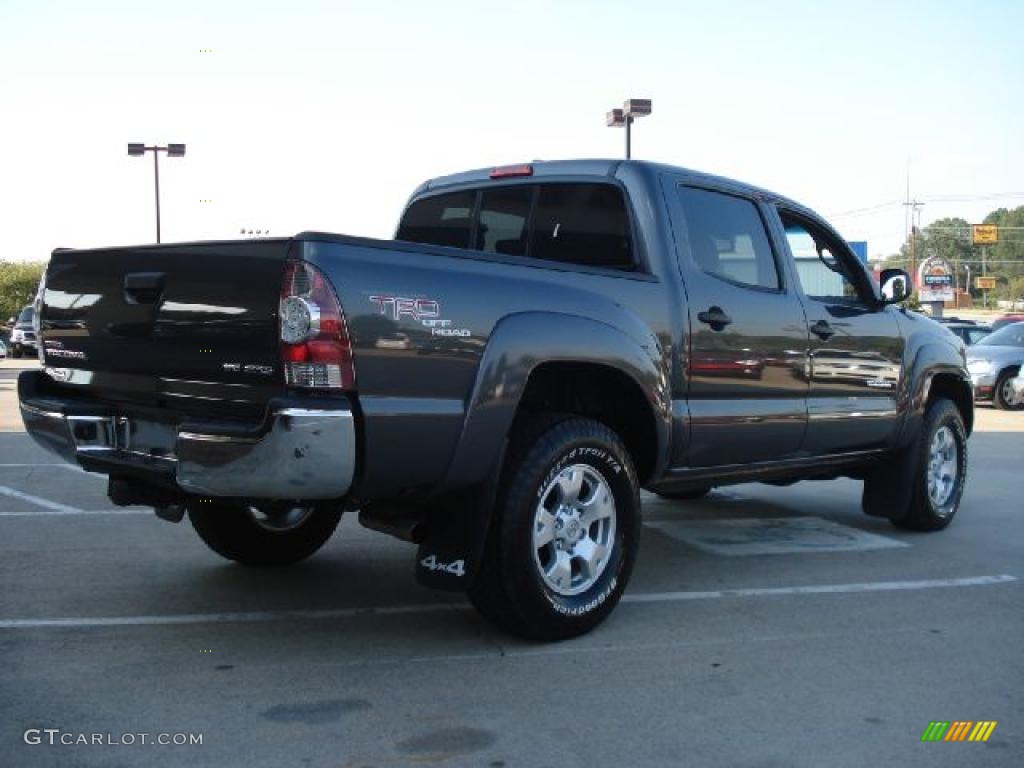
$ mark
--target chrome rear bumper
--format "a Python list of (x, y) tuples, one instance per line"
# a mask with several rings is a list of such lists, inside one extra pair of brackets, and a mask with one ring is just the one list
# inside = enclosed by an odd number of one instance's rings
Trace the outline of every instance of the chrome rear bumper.
[(196, 495), (269, 499), (334, 499), (347, 495), (355, 473), (356, 436), (352, 411), (346, 407), (316, 408), (282, 404), (272, 405), (266, 423), (258, 430), (241, 430), (213, 424), (190, 423), (180, 427), (134, 417), (131, 413), (121, 413), (48, 399), (19, 399), (26, 431), (43, 447), (89, 470), (114, 475), (124, 473), (151, 475), (156, 482), (173, 483), (185, 491)]
[(355, 430), (351, 410), (317, 410), (289, 407), (275, 411), (270, 417), (270, 430), (259, 439), (237, 437), (207, 432), (181, 431), (176, 435), (177, 482), (184, 489), (194, 493), (217, 496), (242, 496), (258, 498), (317, 499), (343, 497), (351, 486), (355, 468)]

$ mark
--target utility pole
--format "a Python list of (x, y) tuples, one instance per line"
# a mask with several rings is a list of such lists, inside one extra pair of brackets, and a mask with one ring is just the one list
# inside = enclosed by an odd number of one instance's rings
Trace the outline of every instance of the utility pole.
[(920, 226), (920, 210), (925, 204), (917, 199), (909, 200), (909, 177), (908, 175), (908, 200), (902, 204), (908, 207), (910, 224), (910, 273), (912, 282), (916, 281), (917, 260), (916, 249), (916, 235), (918, 234)]
[[(987, 266), (986, 262), (987, 258), (987, 246), (982, 246), (982, 263), (981, 267), (982, 271), (982, 277), (987, 276)], [(983, 291), (983, 308), (987, 309), (987, 287)]]

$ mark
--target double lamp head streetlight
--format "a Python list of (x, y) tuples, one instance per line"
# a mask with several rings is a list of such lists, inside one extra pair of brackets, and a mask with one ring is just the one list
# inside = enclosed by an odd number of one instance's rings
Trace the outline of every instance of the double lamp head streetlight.
[(624, 102), (622, 109), (613, 109), (606, 114), (606, 126), (611, 127), (625, 127), (626, 145), (625, 159), (631, 159), (631, 128), (633, 121), (637, 118), (650, 115), (652, 111), (652, 101), (648, 99), (629, 99)]
[(160, 208), (159, 175), (158, 157), (160, 152), (166, 152), (169, 157), (183, 157), (185, 154), (186, 144), (169, 144), (165, 146), (146, 146), (142, 143), (128, 143), (128, 152), (129, 156), (142, 156), (147, 152), (152, 152), (154, 157), (155, 190), (156, 208), (156, 242), (161, 243), (160, 224)]

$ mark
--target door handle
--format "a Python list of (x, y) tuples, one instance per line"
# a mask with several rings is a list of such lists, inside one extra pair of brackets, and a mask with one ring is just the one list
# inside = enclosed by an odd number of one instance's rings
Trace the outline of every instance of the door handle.
[(811, 326), (809, 330), (823, 340), (827, 340), (836, 333), (831, 325), (825, 320), (819, 320)]
[(718, 331), (732, 323), (732, 318), (719, 307), (713, 306), (706, 311), (698, 313), (697, 318), (700, 322), (710, 325), (713, 330)]
[(125, 297), (128, 303), (134, 304), (155, 303), (163, 293), (166, 274), (161, 272), (140, 272), (138, 273), (130, 273), (125, 275), (123, 285)]

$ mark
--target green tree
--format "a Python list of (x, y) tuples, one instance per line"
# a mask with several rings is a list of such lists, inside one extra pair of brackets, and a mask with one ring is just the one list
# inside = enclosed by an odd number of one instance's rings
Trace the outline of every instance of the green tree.
[(8, 262), (0, 261), (0, 322), (5, 324), (10, 317), (16, 316), (24, 306), (32, 302), (45, 266), (45, 263), (15, 262)]
[(999, 278), (999, 287), (996, 291), (997, 296), (1003, 298), (1020, 298), (1019, 285), (1017, 278), (1024, 276), (1024, 205), (1013, 209), (1000, 208), (988, 214), (984, 220), (984, 224), (994, 224), (1000, 227), (1000, 238), (998, 243), (987, 247), (986, 260), (992, 262), (986, 272)]
[(971, 227), (965, 219), (958, 217), (951, 217), (936, 220), (925, 227), (923, 231), (923, 251), (926, 257), (935, 256), (943, 258), (952, 263), (959, 261), (970, 261), (978, 257), (974, 247), (971, 243)]

